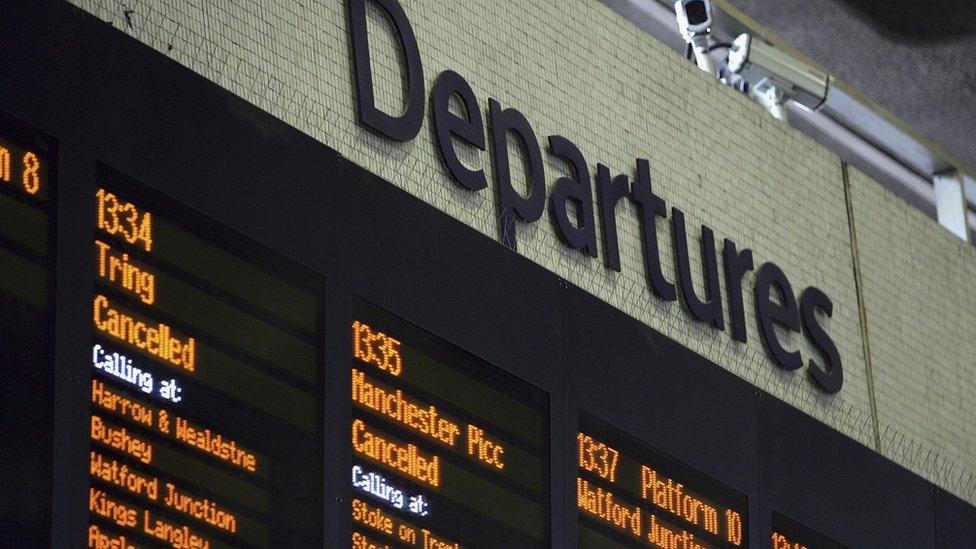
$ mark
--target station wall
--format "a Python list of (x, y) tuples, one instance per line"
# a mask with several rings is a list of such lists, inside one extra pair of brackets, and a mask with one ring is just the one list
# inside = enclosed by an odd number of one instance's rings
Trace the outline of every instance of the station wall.
[[(782, 268), (797, 291), (815, 285), (831, 297), (835, 310), (825, 325), (843, 357), (845, 380), (841, 393), (828, 397), (800, 370), (791, 374), (774, 366), (759, 337), (751, 291), (744, 292), (748, 339), (745, 344), (693, 319), (678, 301), (665, 302), (652, 295), (643, 264), (640, 229), (634, 205), (622, 200), (617, 213), (622, 271), (607, 270), (600, 259), (564, 247), (548, 219), (518, 226), (519, 253), (775, 396), (972, 503), (976, 503), (976, 384), (967, 371), (973, 356), (974, 299), (964, 284), (976, 274), (976, 255), (935, 224), (795, 130), (771, 118), (757, 105), (709, 77), (599, 2), (540, 1), (527, 5), (513, 0), (462, 3), (447, 11), (438, 0), (401, 0), (420, 46), (427, 92), (440, 72), (454, 69), (469, 82), (485, 112), (490, 97), (525, 114), (542, 144), (548, 135), (563, 135), (578, 145), (593, 176), (599, 162), (633, 179), (637, 157), (649, 159), (655, 193), (685, 212), (696, 288), (703, 291), (698, 228), (705, 223), (714, 230), (718, 246), (726, 238), (754, 251), (756, 265), (772, 260)], [(493, 190), (470, 192), (453, 183), (437, 152), (428, 115), (418, 138), (401, 144), (371, 133), (358, 123), (346, 2), (236, 1), (191, 5), (173, 0), (127, 5), (103, 0), (73, 0), (74, 4), (336, 150), (358, 164), (492, 238), (500, 238)], [(388, 20), (372, 5), (369, 24), (377, 105), (393, 113), (401, 108), (403, 97), (397, 39)], [(670, 224), (658, 221), (665, 273), (675, 273)], [(462, 150), (463, 161), (492, 175), (491, 151)], [(547, 187), (567, 173), (567, 166), (544, 154)], [(818, 357), (803, 337), (782, 336), (807, 359)], [(752, 288), (755, 272), (747, 274), (742, 287)]]

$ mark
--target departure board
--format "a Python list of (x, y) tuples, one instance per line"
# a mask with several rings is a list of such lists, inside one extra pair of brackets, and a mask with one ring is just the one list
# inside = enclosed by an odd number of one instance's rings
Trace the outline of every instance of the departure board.
[(256, 548), (321, 546), (323, 538), (322, 326), (323, 284), (321, 278), (217, 223), (101, 166), (95, 190), (94, 273), (96, 282), (92, 299), (91, 396), (89, 467), (90, 471), (88, 547)]
[(689, 466), (587, 414), (580, 413), (577, 440), (578, 467), (577, 488), (577, 502), (579, 521), (579, 546), (585, 548), (626, 547), (656, 547), (664, 549), (731, 548), (748, 547), (746, 496), (723, 485)]
[(772, 514), (772, 530), (771, 539), (772, 549), (847, 549), (845, 546), (775, 511)]
[(57, 155), (53, 142), (13, 120), (0, 115), (0, 350), (3, 356), (0, 373), (3, 390), (0, 407), (3, 424), (0, 430), (0, 483), (5, 495), (0, 500), (0, 546), (44, 546), (49, 539), (52, 480), (54, 369), (53, 360), (54, 174)]
[(355, 301), (352, 327), (351, 418), (352, 547), (357, 549), (398, 547), (431, 549), (549, 547), (550, 510), (548, 397), (545, 393), (438, 338), (362, 300)]

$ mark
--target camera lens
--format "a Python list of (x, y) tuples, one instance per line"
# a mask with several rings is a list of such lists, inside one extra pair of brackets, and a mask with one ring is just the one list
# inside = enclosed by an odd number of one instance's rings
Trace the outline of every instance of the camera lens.
[(704, 0), (695, 0), (697, 1), (690, 2), (685, 5), (685, 9), (689, 24), (694, 25), (699, 25), (708, 22), (708, 15), (706, 9)]

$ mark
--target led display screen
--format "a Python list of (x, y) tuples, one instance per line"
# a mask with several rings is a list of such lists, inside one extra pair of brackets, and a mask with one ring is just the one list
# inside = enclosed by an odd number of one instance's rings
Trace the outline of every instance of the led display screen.
[(748, 547), (746, 496), (588, 414), (580, 413), (577, 440), (578, 473), (577, 482), (577, 497), (580, 548), (631, 547), (655, 547), (665, 549), (721, 548), (726, 549)]
[(847, 549), (845, 545), (840, 544), (825, 536), (777, 512), (772, 512), (772, 532), (771, 537), (772, 549)]
[(91, 387), (88, 509), (90, 514), (89, 547), (253, 548), (322, 546), (323, 433), (322, 428), (322, 327), (323, 285), (321, 278), (197, 213), (101, 166), (93, 198), (96, 216), (93, 237), (95, 287), (92, 299)]
[(442, 340), (362, 300), (355, 301), (352, 327), (351, 414), (352, 458), (351, 466), (353, 534), (353, 548), (385, 547), (456, 548), (503, 547), (549, 547), (549, 461), (548, 398), (545, 393)]
[(5, 496), (0, 499), (0, 545), (17, 546), (41, 546), (48, 537), (50, 525), (51, 460), (53, 441), (53, 338), (54, 194), (53, 190), (56, 153), (53, 142), (12, 120), (0, 115), (0, 351), (3, 355), (0, 373), (3, 395), (0, 399), (0, 416), (4, 420), (0, 435), (0, 480)]

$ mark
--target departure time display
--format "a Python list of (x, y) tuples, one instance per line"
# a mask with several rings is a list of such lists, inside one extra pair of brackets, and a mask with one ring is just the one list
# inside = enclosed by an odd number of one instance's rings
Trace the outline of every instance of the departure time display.
[(351, 397), (353, 405), (351, 427), (353, 461), (351, 465), (353, 536), (353, 548), (389, 547), (446, 548), (474, 547), (549, 547), (548, 415), (546, 394), (410, 324), (361, 300), (356, 300), (351, 330), (352, 340)]
[(102, 167), (94, 194), (95, 224), (93, 237), (95, 289), (91, 302), (93, 339), (88, 358), (92, 367), (88, 505), (91, 521), (87, 535), (89, 547), (171, 547), (177, 549), (233, 547), (321, 547), (323, 470), (321, 309), (322, 279), (195, 212)]
[(746, 497), (682, 463), (587, 414), (580, 413), (577, 440), (578, 473), (577, 482), (577, 498), (580, 547), (589, 548), (619, 547), (655, 547), (665, 549), (734, 548), (748, 547)]

